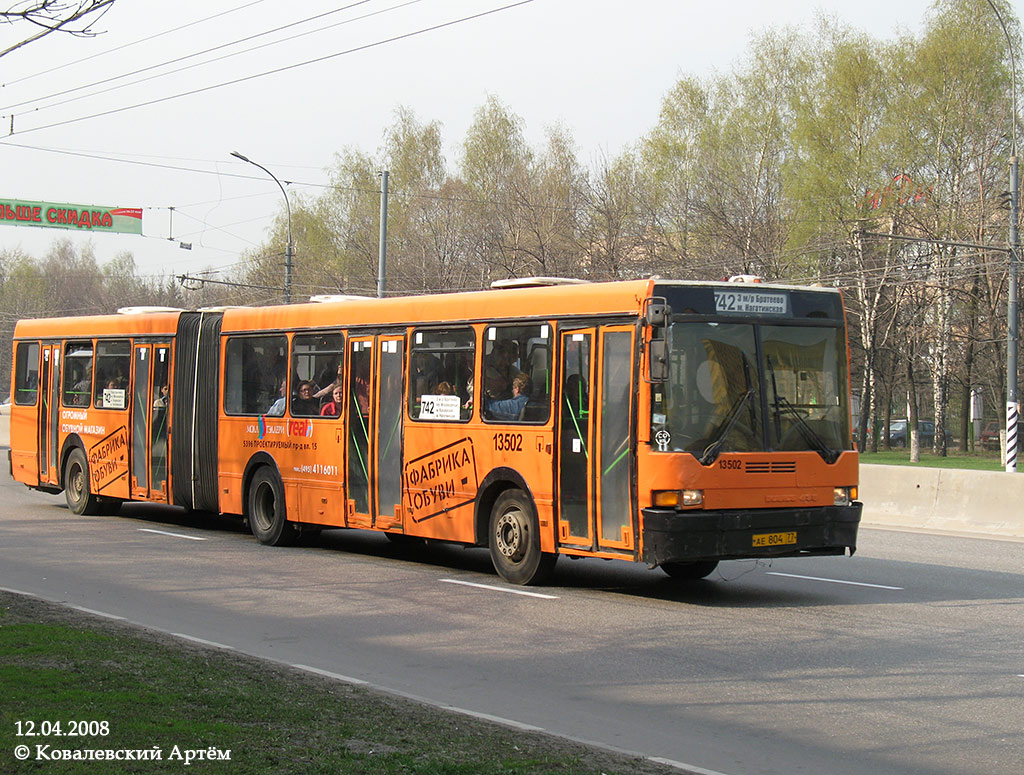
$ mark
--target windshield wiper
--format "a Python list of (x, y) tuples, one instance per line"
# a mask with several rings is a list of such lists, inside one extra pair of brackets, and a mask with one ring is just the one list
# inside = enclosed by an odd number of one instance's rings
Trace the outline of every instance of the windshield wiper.
[(827, 464), (835, 464), (842, 451), (831, 449), (821, 437), (807, 422), (797, 409), (785, 398), (778, 394), (776, 383), (775, 373), (770, 356), (766, 356), (766, 365), (770, 374), (774, 399), (776, 438), (781, 442), (781, 409), (785, 410), (795, 418), (799, 430), (806, 443), (820, 455)]
[(726, 438), (738, 419), (741, 410), (754, 394), (753, 388), (748, 388), (734, 403), (730, 409), (725, 421), (711, 443), (706, 448), (698, 460), (702, 465), (707, 466), (714, 462), (720, 454), (721, 448)]
[(826, 463), (831, 464), (836, 462), (842, 452), (830, 448), (821, 437), (806, 421), (796, 408), (783, 397), (777, 395), (777, 403), (794, 417), (803, 437), (810, 447), (819, 453)]

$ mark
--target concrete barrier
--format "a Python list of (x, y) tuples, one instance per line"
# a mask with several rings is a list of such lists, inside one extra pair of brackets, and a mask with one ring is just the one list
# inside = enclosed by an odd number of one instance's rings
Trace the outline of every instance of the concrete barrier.
[(864, 504), (862, 523), (866, 526), (910, 528), (1017, 538), (1024, 538), (1024, 473), (1012, 473), (868, 464), (860, 467), (860, 499)]

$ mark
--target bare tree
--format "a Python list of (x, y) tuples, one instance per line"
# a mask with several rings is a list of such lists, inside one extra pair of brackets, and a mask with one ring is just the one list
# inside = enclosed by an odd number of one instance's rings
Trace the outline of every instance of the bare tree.
[(34, 26), (36, 31), (26, 38), (0, 51), (0, 58), (53, 32), (60, 32), (79, 37), (94, 37), (99, 33), (92, 27), (106, 12), (116, 0), (21, 0), (5, 10), (0, 11), (0, 23), (13, 24), (25, 22)]

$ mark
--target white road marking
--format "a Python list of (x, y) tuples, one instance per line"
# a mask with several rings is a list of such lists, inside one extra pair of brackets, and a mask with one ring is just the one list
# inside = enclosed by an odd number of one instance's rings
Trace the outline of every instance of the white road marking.
[(716, 771), (698, 767), (694, 765), (658, 757), (647, 757), (649, 761), (673, 767), (684, 770), (695, 775), (724, 775), (726, 774)]
[(89, 614), (115, 620), (127, 621), (125, 617), (123, 617), (92, 609), (76, 605), (72, 605), (71, 608)]
[(197, 541), (203, 541), (207, 540), (206, 538), (174, 533), (162, 530), (142, 528), (138, 528), (139, 531), (164, 535), (174, 537)]
[(207, 640), (181, 633), (169, 633), (174, 637), (180, 638), (203, 645), (226, 650), (237, 650), (233, 647), (223, 644)]
[(292, 664), (292, 667), (319, 675), (355, 685), (369, 686), (368, 682), (363, 680), (302, 664)]
[(560, 599), (556, 596), (523, 590), (502, 587), (465, 581), (450, 579), (441, 579), (441, 583), (448, 583), (501, 592), (544, 599)]
[(800, 579), (840, 584), (891, 590), (903, 590), (903, 587), (891, 586), (858, 582), (848, 581), (801, 575), (768, 571), (767, 575), (779, 576)]

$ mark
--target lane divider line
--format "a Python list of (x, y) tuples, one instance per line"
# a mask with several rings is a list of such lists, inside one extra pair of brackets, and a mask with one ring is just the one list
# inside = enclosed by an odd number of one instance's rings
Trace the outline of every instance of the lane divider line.
[(513, 594), (532, 597), (542, 599), (548, 599), (553, 600), (560, 598), (557, 596), (517, 589), (503, 587), (460, 580), (450, 579), (439, 579), (443, 583), (447, 583)]
[(163, 535), (197, 541), (203, 541), (207, 540), (206, 538), (186, 535), (156, 529), (138, 528), (137, 530), (141, 532), (145, 532)]
[(881, 589), (892, 590), (903, 590), (903, 587), (874, 584), (833, 579), (769, 571), (765, 575), (770, 575), (823, 582)]

